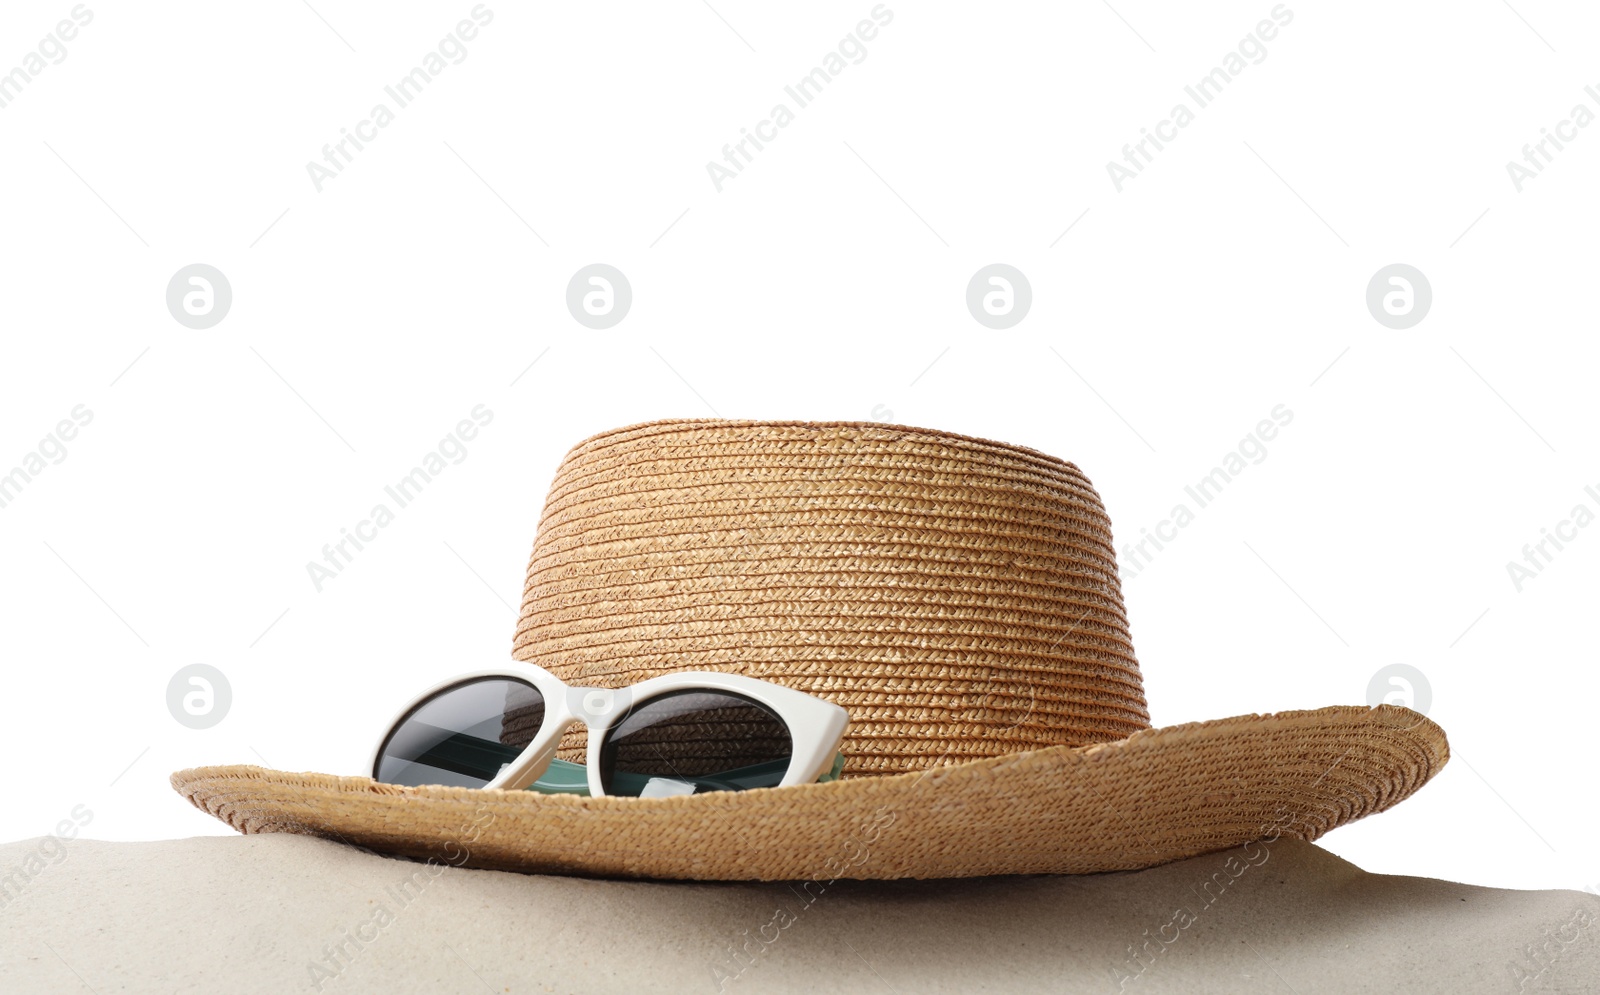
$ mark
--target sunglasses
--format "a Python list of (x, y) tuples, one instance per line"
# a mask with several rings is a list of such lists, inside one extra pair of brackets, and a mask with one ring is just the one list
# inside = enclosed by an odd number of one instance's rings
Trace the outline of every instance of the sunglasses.
[[(795, 785), (836, 778), (845, 758), (837, 752), (849, 719), (843, 707), (788, 687), (740, 675), (715, 672), (689, 672), (664, 675), (619, 689), (569, 686), (538, 665), (514, 661), (502, 667), (460, 675), (423, 692), (400, 712), (377, 747), (372, 768), (373, 780), (392, 784), (533, 790), (594, 796), (653, 797)], [(573, 763), (554, 756), (565, 731), (580, 722), (587, 727), (587, 762)]]

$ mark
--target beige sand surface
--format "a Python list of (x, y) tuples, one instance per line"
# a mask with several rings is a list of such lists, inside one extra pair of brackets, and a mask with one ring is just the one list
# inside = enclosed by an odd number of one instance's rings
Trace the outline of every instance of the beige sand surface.
[(36, 840), (0, 845), (0, 919), (0, 993), (225, 992), (501, 992), (666, 991), (705, 992), (1117, 992), (1212, 993), (1600, 991), (1600, 897), (1576, 891), (1516, 892), (1367, 873), (1311, 844), (1284, 839), (1267, 848), (1209, 855), (1141, 872), (1088, 876), (788, 885), (618, 882), (442, 868), (387, 858), (313, 838), (273, 834), (140, 843), (71, 842), (63, 852)]

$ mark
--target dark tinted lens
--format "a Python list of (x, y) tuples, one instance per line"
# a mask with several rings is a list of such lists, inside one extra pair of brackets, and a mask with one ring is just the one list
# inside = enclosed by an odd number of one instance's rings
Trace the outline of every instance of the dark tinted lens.
[(602, 745), (600, 759), (601, 780), (607, 794), (620, 796), (659, 795), (774, 786), (781, 782), (793, 753), (789, 728), (768, 708), (740, 695), (717, 691), (683, 691), (659, 696), (636, 705), (612, 727)]
[(459, 684), (443, 690), (411, 711), (389, 736), (379, 756), (373, 778), (381, 782), (404, 785), (436, 785), (483, 787), (533, 739), (544, 719), (544, 702), (539, 690), (522, 681), (506, 678), (485, 678)]

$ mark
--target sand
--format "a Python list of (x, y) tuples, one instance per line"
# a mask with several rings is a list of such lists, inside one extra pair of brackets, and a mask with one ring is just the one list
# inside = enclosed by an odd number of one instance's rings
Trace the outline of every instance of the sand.
[(76, 840), (59, 849), (36, 840), (0, 846), (0, 882), (0, 992), (430, 992), (970, 992), (1219, 993), (1600, 991), (1600, 897), (1575, 891), (1516, 892), (1417, 878), (1371, 875), (1311, 844), (1284, 839), (1265, 849), (1227, 851), (1138, 872), (1085, 876), (785, 885), (622, 882), (431, 867), (308, 837), (263, 835), (130, 843)]

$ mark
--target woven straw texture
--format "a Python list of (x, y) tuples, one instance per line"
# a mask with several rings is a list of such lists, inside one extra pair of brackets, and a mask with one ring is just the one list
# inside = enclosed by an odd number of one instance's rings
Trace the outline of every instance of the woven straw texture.
[[(887, 774), (1041, 747), (1115, 741), (1150, 725), (1124, 611), (1106, 510), (1087, 479), (1069, 463), (1027, 449), (936, 432), (873, 423), (654, 422), (597, 436), (577, 445), (561, 464), (547, 500), (529, 568), (513, 655), (545, 667), (570, 684), (618, 687), (679, 669), (731, 671), (774, 681), (832, 700), (850, 711), (844, 776)], [(564, 758), (582, 760), (580, 730), (565, 743)]]
[[(927, 430), (859, 423), (672, 421), (622, 428), (579, 443), (562, 462), (545, 506), (527, 577), (513, 652), (573, 684), (619, 687), (675, 670), (722, 670), (772, 680), (842, 704), (851, 714), (843, 779), (835, 783), (653, 799), (605, 798), (378, 784), (366, 779), (233, 766), (178, 771), (172, 785), (195, 805), (243, 832), (307, 832), (383, 851), (479, 867), (637, 877), (720, 879), (897, 878), (1131, 870), (1281, 834), (1309, 838), (1405, 799), (1446, 763), (1449, 749), (1440, 727), (1407, 708), (1336, 707), (1151, 729), (1121, 596), (1108, 518), (1096, 492), (1074, 465), (1027, 449)], [(581, 732), (573, 733), (562, 755), (581, 761)]]

